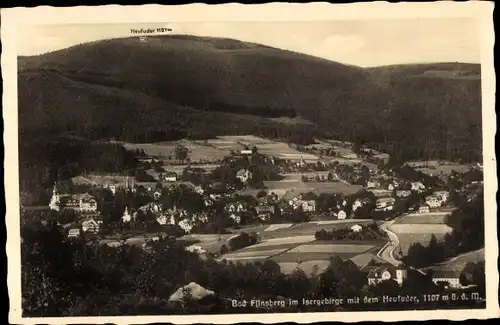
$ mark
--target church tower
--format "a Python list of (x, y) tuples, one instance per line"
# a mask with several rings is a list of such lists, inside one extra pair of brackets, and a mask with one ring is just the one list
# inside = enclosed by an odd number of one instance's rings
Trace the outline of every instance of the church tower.
[(49, 208), (53, 210), (59, 211), (60, 209), (59, 205), (60, 203), (60, 199), (59, 194), (57, 191), (56, 185), (54, 183), (53, 191), (51, 199), (49, 203)]

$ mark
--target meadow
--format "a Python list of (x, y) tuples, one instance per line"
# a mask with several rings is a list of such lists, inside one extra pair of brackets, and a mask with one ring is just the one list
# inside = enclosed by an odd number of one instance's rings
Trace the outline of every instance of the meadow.
[(438, 212), (440, 213), (416, 214), (412, 214), (404, 216), (398, 219), (394, 224), (446, 224), (450, 212)]

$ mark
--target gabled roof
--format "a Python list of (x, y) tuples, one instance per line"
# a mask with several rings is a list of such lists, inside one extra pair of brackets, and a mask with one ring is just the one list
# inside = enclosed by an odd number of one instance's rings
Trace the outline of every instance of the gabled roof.
[(396, 277), (396, 267), (395, 267), (391, 265), (383, 265), (376, 267), (369, 272), (368, 277), (371, 278), (380, 278), (384, 272), (385, 273), (387, 270), (390, 274), (392, 279), (393, 278)]

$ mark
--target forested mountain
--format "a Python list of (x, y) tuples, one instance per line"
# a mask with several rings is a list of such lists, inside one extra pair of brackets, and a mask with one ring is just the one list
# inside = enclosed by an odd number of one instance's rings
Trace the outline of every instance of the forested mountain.
[(33, 137), (64, 132), (91, 138), (117, 138), (129, 141), (148, 142), (188, 137), (205, 138), (223, 134), (251, 134), (297, 142), (306, 142), (314, 136), (326, 136), (353, 141), (357, 139), (390, 152), (396, 159), (421, 158), (438, 158), (478, 160), (481, 154), (481, 113), (480, 66), (455, 63), (395, 66), (365, 69), (279, 49), (227, 39), (169, 35), (148, 37), (147, 42), (141, 42), (138, 37), (93, 42), (38, 56), (19, 58), (19, 113), (20, 141), (26, 141)]

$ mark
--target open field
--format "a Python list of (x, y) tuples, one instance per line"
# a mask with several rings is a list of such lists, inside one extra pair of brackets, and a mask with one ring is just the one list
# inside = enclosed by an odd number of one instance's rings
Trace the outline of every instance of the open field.
[(284, 180), (281, 181), (297, 181), (301, 182), (302, 181), (302, 177), (305, 176), (310, 178), (314, 178), (317, 176), (324, 176), (325, 179), (327, 179), (329, 172), (330, 171), (319, 171), (317, 172), (305, 172), (287, 173), (283, 173), (280, 175), (284, 177)]
[(346, 165), (351, 166), (356, 165), (360, 163), (363, 163), (363, 160), (359, 159), (350, 159), (339, 157), (334, 157), (324, 156), (321, 160), (326, 163), (332, 163), (336, 161), (341, 165)]
[(338, 220), (334, 223), (324, 224), (318, 224), (317, 222), (313, 222), (296, 224), (288, 228), (280, 229), (270, 232), (261, 232), (261, 236), (263, 240), (270, 239), (277, 240), (281, 238), (290, 238), (309, 236), (314, 237), (315, 232), (324, 229), (328, 231), (341, 228), (350, 227), (356, 224), (363, 225), (374, 222), (371, 220), (367, 221), (363, 221), (354, 219), (348, 219), (344, 220)]
[(442, 212), (444, 213), (439, 213), (431, 214), (433, 213), (425, 214), (413, 214), (404, 216), (398, 219), (394, 224), (446, 224), (447, 219), (450, 214), (449, 212)]
[(432, 234), (441, 234), (443, 235), (452, 231), (452, 228), (444, 224), (402, 224), (394, 223), (388, 229), (394, 232), (399, 236), (399, 234), (427, 234), (425, 233)]
[(281, 266), (281, 271), (285, 274), (292, 274), (296, 269), (300, 269), (305, 272), (309, 277), (313, 272), (317, 274), (323, 273), (328, 267), (330, 263), (329, 260), (310, 260), (312, 261), (301, 262), (303, 263), (289, 262), (285, 262), (277, 263)]
[(288, 228), (292, 226), (293, 224), (291, 223), (287, 223), (289, 224), (275, 224), (271, 225), (263, 231), (273, 231), (279, 229)]
[(295, 180), (286, 179), (279, 181), (265, 181), (264, 184), (267, 188), (268, 191), (285, 191), (292, 190), (299, 191), (302, 193), (310, 192), (314, 192), (316, 195), (320, 195), (322, 193), (335, 193), (347, 195), (353, 194), (357, 192), (363, 188), (363, 187), (359, 185), (355, 185), (347, 184), (340, 182), (327, 182), (329, 181), (322, 182), (310, 181), (305, 183)]
[(224, 255), (223, 259), (224, 258), (228, 259), (229, 258), (235, 259), (238, 258), (246, 258), (256, 256), (264, 256), (268, 257), (280, 254), (286, 251), (286, 249), (273, 249), (271, 250), (247, 251), (242, 251), (232, 252)]
[[(163, 168), (167, 171), (174, 172), (178, 174), (179, 175), (181, 175), (186, 167), (188, 167), (188, 165), (164, 165)], [(217, 168), (220, 165), (214, 164), (202, 164), (196, 165), (198, 164), (193, 164), (192, 163), (191, 168), (199, 168), (203, 169), (207, 172), (210, 172)]]
[(450, 175), (454, 171), (460, 173), (464, 173), (468, 171), (471, 165), (460, 164), (451, 162), (432, 160), (430, 161), (418, 161), (408, 162), (407, 165), (413, 167), (417, 170), (429, 175), (435, 176), (444, 175)]
[(125, 185), (128, 179), (130, 183), (133, 179), (133, 177), (108, 175), (87, 175), (84, 177), (80, 177), (80, 179), (86, 179), (90, 181), (91, 182), (101, 185), (107, 184), (112, 185), (110, 184), (117, 185)]
[(288, 251), (288, 253), (303, 253), (307, 254), (311, 253), (316, 254), (314, 253), (343, 254), (359, 254), (367, 251), (374, 247), (373, 245), (359, 245), (353, 244), (349, 245), (343, 244), (335, 244), (314, 244), (302, 245)]
[[(405, 233), (403, 234), (397, 233), (399, 244), (395, 250), (395, 254), (401, 251), (405, 255), (406, 255), (410, 246), (415, 243), (419, 243), (424, 246), (427, 247), (431, 238), (434, 233)], [(444, 234), (436, 233), (435, 236), (438, 241), (442, 241), (444, 237)]]
[(329, 261), (330, 257), (336, 256), (340, 257), (344, 259), (347, 259), (357, 254), (354, 253), (320, 253), (322, 252), (316, 253), (303, 253), (285, 252), (285, 253), (273, 256), (270, 259), (278, 263), (284, 263), (282, 262), (291, 263), (300, 263), (309, 261), (314, 260), (322, 260)]
[(173, 154), (176, 146), (176, 142), (162, 142), (160, 143), (123, 143), (124, 147), (128, 150), (133, 151), (137, 149), (144, 150), (147, 156), (163, 156), (165, 157)]
[[(287, 237), (283, 237), (264, 239), (259, 243), (255, 245), (251, 247), (258, 248), (272, 246), (285, 245), (289, 244), (297, 246), (297, 245), (313, 241), (315, 240), (314, 234), (310, 235), (307, 235)], [(262, 233), (261, 236), (263, 235)]]

